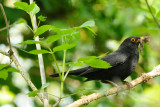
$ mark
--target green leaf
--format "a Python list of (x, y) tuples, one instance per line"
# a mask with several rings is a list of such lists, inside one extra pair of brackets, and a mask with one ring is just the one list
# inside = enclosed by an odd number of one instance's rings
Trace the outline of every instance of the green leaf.
[(40, 90), (35, 90), (37, 91), (33, 91), (29, 93), (26, 94), (30, 97), (35, 97), (37, 94), (38, 92), (39, 94)]
[(76, 43), (71, 43), (73, 44), (65, 44), (54, 47), (53, 50), (54, 52), (59, 51), (70, 49), (74, 47), (75, 47)]
[(25, 2), (15, 2), (14, 5), (16, 7), (19, 9), (23, 10), (27, 12), (29, 5)]
[(78, 63), (80, 61), (85, 61), (95, 59), (99, 58), (96, 56), (89, 56), (87, 57), (82, 57), (78, 59)]
[(54, 28), (53, 27), (52, 25), (42, 25), (44, 26), (40, 26), (37, 30), (35, 36), (36, 37), (42, 34), (50, 29)]
[(35, 7), (35, 2), (34, 2), (28, 6), (28, 13), (32, 11)]
[(91, 21), (88, 21), (84, 23), (81, 25), (80, 24), (80, 28), (87, 27), (87, 26), (90, 27), (94, 27), (95, 26), (95, 22), (93, 20), (89, 20)]
[(71, 66), (75, 63), (73, 62), (68, 62), (64, 64)]
[(41, 15), (37, 17), (39, 18), (38, 19), (41, 21), (45, 21), (47, 17)]
[(46, 41), (47, 45), (49, 43), (52, 43), (56, 41), (61, 38), (62, 38), (62, 35), (51, 35), (53, 36), (49, 36)]
[(83, 66), (83, 63), (81, 62), (75, 62), (77, 63), (72, 62), (68, 62), (67, 64), (66, 62), (66, 65), (73, 66)]
[(36, 54), (35, 55), (48, 53), (50, 52), (46, 50), (33, 50), (28, 53), (32, 54)]
[(19, 70), (13, 67), (11, 67), (7, 69), (7, 72), (15, 72), (19, 73)]
[(111, 67), (111, 65), (105, 61), (98, 59), (92, 59), (88, 60), (82, 61), (92, 67), (97, 68), (102, 68), (106, 69)]
[(47, 84), (43, 84), (41, 88), (42, 89), (44, 89), (50, 85), (50, 83), (45, 83)]
[(40, 9), (37, 5), (36, 3), (34, 7), (34, 8), (31, 13), (33, 13), (31, 15), (33, 16), (40, 11)]
[(28, 40), (26, 41), (24, 41), (20, 43), (18, 43), (18, 45), (22, 45), (33, 44), (44, 44), (42, 43), (44, 42), (40, 41)]
[(7, 66), (9, 65), (7, 64), (1, 64), (0, 66), (0, 70), (6, 67)]
[(61, 29), (61, 34), (64, 35), (69, 35), (73, 33), (75, 31), (71, 28), (67, 29)]
[(16, 24), (26, 23), (27, 22), (23, 19), (21, 19), (17, 21)]
[(0, 70), (0, 78), (4, 79), (5, 81), (7, 79), (8, 75), (8, 73), (6, 69), (2, 69), (4, 70)]
[(89, 27), (87, 26), (88, 27), (84, 27), (86, 28), (94, 34), (96, 35), (95, 31)]
[(71, 35), (77, 38), (81, 37), (80, 36), (80, 32), (73, 32)]
[(75, 66), (83, 66), (83, 63), (79, 62), (78, 62), (73, 65)]

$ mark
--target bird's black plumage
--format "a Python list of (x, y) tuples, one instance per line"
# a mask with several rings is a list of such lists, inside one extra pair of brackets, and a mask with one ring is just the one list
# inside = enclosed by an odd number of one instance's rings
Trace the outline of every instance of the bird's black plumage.
[[(70, 75), (76, 75), (84, 77), (88, 78), (86, 79), (88, 80), (102, 80), (100, 81), (105, 82), (107, 80), (111, 81), (116, 82), (116, 80), (120, 80), (122, 81), (130, 75), (134, 70), (138, 62), (139, 58), (138, 46), (140, 42), (140, 37), (132, 36), (124, 40), (117, 50), (113, 52), (102, 58), (100, 59), (109, 63), (112, 67), (108, 68), (109, 69), (96, 68), (90, 67), (90, 66), (82, 68), (75, 70), (70, 71), (69, 74)], [(50, 76), (53, 77), (57, 77), (58, 75), (59, 74), (54, 74)]]

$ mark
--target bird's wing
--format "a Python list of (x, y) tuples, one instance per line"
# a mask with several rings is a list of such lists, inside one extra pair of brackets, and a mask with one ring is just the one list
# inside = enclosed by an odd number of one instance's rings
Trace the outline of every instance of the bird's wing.
[[(110, 68), (123, 64), (129, 57), (129, 55), (125, 53), (121, 53), (121, 52), (116, 51), (112, 53), (111, 53), (106, 56), (100, 59), (107, 62), (113, 67)], [(88, 67), (88, 69), (84, 72), (81, 74), (79, 75), (83, 75), (93, 72), (97, 72), (101, 70), (103, 70), (103, 68), (98, 68)]]
[(108, 56), (106, 56), (100, 59), (107, 62), (113, 67), (123, 63), (129, 58), (129, 54), (120, 52), (118, 51), (116, 51), (112, 53), (107, 55)]

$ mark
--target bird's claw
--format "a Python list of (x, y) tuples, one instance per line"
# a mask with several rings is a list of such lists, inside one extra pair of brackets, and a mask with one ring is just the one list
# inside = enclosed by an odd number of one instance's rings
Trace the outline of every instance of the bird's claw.
[(117, 84), (111, 81), (107, 80), (105, 81), (111, 84), (115, 87), (116, 87), (117, 91), (116, 90), (116, 95), (117, 97), (119, 90), (120, 92), (121, 87)]
[(126, 85), (127, 85), (128, 89), (130, 90), (134, 87), (130, 82), (124, 81), (123, 80), (123, 84)]

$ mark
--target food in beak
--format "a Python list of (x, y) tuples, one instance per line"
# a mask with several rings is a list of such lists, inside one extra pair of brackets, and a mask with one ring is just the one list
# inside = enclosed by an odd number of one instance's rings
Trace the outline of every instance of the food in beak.
[[(140, 52), (143, 53), (143, 48), (144, 48), (143, 44), (143, 40), (146, 44), (147, 43), (150, 41), (150, 36), (144, 36), (140, 37), (139, 41), (140, 39)], [(137, 41), (138, 41), (138, 40), (137, 39)]]

